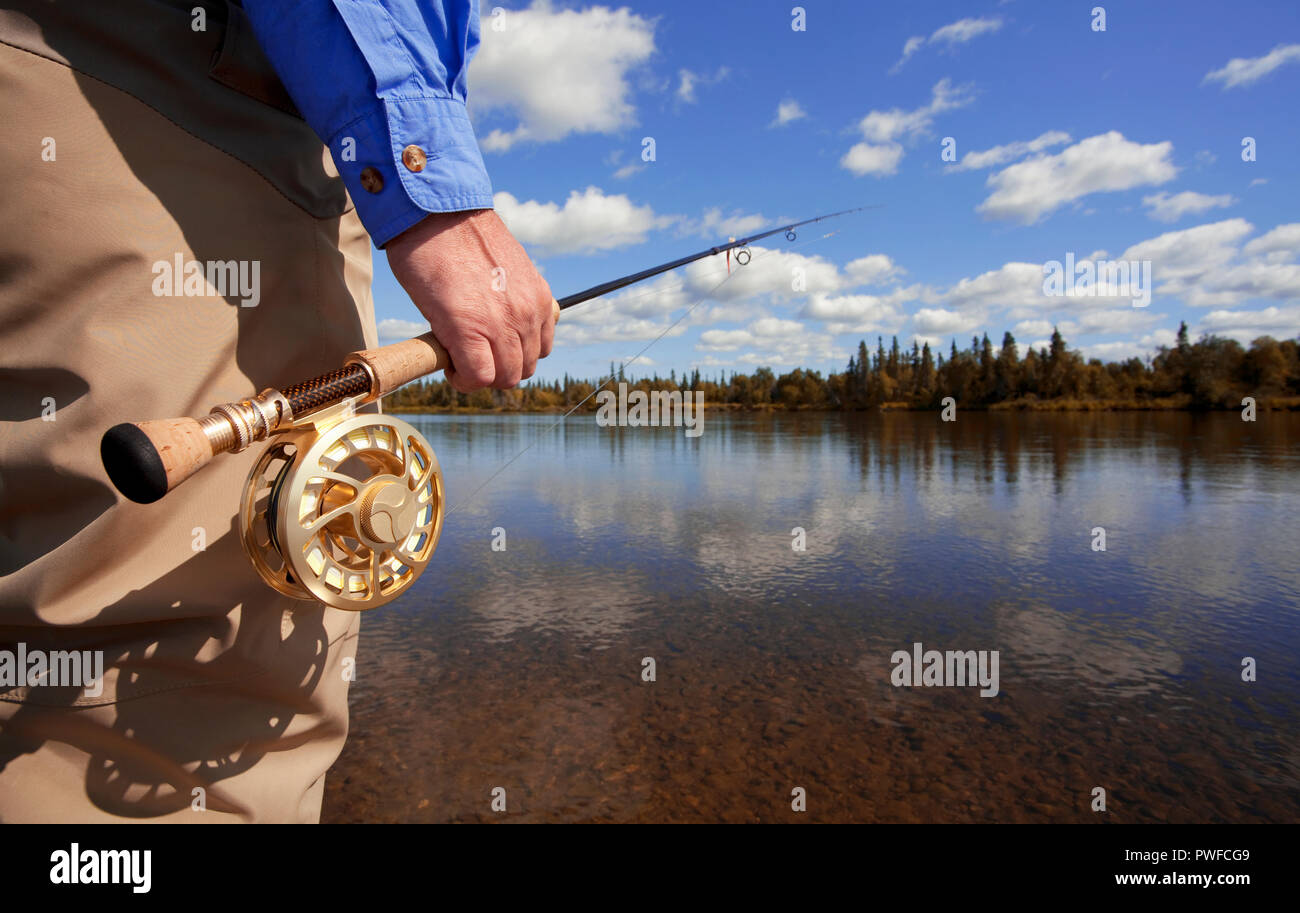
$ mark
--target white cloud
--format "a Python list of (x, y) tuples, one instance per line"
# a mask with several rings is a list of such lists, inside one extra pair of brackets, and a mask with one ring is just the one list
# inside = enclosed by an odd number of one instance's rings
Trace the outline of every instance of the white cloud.
[[(579, 308), (566, 312), (561, 323), (593, 327), (616, 326), (622, 322), (661, 321), (692, 302), (691, 293), (684, 283), (681, 274), (663, 276), (592, 301)], [(640, 322), (637, 332), (644, 330), (648, 324)], [(751, 309), (745, 316), (753, 316)]]
[(623, 148), (615, 148), (604, 159), (605, 164), (616, 169), (613, 173), (614, 178), (620, 180), (625, 179), (643, 170), (645, 166), (642, 162), (634, 160), (624, 163), (624, 159), (627, 150)]
[(934, 115), (970, 104), (974, 97), (972, 88), (968, 85), (953, 87), (950, 78), (944, 78), (933, 86), (930, 104), (908, 111), (895, 108), (886, 111), (873, 110), (860, 121), (859, 128), (867, 140), (875, 142), (887, 142), (924, 133), (930, 128)]
[(1176, 175), (1178, 169), (1168, 160), (1173, 147), (1171, 142), (1144, 145), (1127, 140), (1117, 130), (1088, 138), (1053, 155), (1040, 155), (1012, 165), (990, 176), (986, 183), (994, 192), (976, 208), (988, 219), (1001, 219), (1030, 224), (1066, 204), (1092, 193), (1125, 190), (1144, 185), (1166, 183)]
[(968, 42), (978, 36), (998, 31), (1002, 25), (1002, 21), (997, 18), (965, 18), (940, 28), (931, 35), (929, 43), (944, 43), (950, 46)]
[(950, 79), (944, 78), (933, 86), (931, 103), (908, 112), (897, 108), (886, 111), (872, 110), (857, 125), (866, 141), (855, 144), (841, 159), (841, 166), (859, 176), (870, 174), (894, 174), (903, 154), (902, 141), (914, 139), (928, 132), (936, 114), (966, 106), (974, 100), (973, 89), (968, 85), (953, 87)]
[(1190, 213), (1200, 213), (1215, 208), (1224, 208), (1232, 205), (1238, 201), (1229, 194), (1214, 196), (1188, 191), (1172, 195), (1163, 191), (1156, 194), (1145, 196), (1141, 202), (1149, 209), (1149, 216), (1154, 220), (1171, 223)]
[[(690, 305), (695, 307), (673, 335), (689, 326), (699, 326), (753, 319), (768, 305), (786, 305), (820, 294), (832, 294), (851, 281), (830, 260), (752, 244), (750, 264), (739, 267), (733, 259), (729, 277), (724, 255), (710, 256), (674, 272), (571, 312), (559, 326), (583, 327), (583, 332), (564, 338), (571, 344), (616, 340), (653, 338), (666, 324), (667, 316)], [(794, 291), (795, 277), (801, 278), (803, 290)]]
[(1139, 356), (1141, 353), (1137, 344), (1131, 341), (1119, 341), (1107, 343), (1099, 343), (1078, 347), (1086, 358), (1097, 358), (1103, 360), (1126, 360), (1130, 357)]
[(1293, 305), (1285, 307), (1270, 306), (1259, 310), (1218, 310), (1210, 312), (1196, 327), (1197, 334), (1210, 333), (1235, 339), (1244, 344), (1262, 335), (1268, 335), (1280, 339), (1300, 337), (1300, 306)]
[[(1043, 292), (1043, 263), (1012, 262), (940, 289), (920, 283), (904, 286), (898, 280), (906, 272), (885, 253), (871, 253), (838, 266), (825, 258), (754, 246), (750, 266), (734, 267), (730, 280), (722, 257), (714, 257), (574, 313), (560, 339), (569, 344), (609, 341), (647, 341), (660, 333), (683, 307), (703, 301), (672, 333), (701, 330), (696, 349), (708, 355), (700, 364), (719, 366), (805, 366), (848, 358), (835, 349), (835, 338), (896, 334), (941, 347), (951, 338), (986, 332), (996, 340), (1008, 325), (1023, 345), (1044, 346), (1054, 325), (1088, 357), (1118, 359), (1147, 354), (1174, 338), (1157, 308), (1134, 308), (1112, 297), (1047, 296)], [(1215, 308), (1193, 333), (1214, 332), (1246, 342), (1265, 333), (1288, 339), (1300, 331), (1300, 222), (1283, 224), (1250, 240), (1256, 229), (1244, 219), (1229, 219), (1162, 234), (1131, 245), (1117, 259), (1151, 261), (1157, 295), (1179, 297), (1184, 304)], [(1271, 300), (1275, 305), (1259, 309), (1244, 306), (1255, 299)], [(712, 211), (704, 217), (716, 226), (726, 216)], [(796, 291), (791, 282), (800, 270), (803, 288)], [(1104, 249), (1079, 259), (1107, 258)], [(885, 289), (868, 294), (856, 290), (875, 285)]]
[(1151, 259), (1159, 295), (1180, 297), (1188, 306), (1227, 308), (1255, 298), (1289, 301), (1300, 300), (1300, 266), (1293, 262), (1300, 254), (1300, 227), (1294, 223), (1281, 225), (1239, 248), (1241, 241), (1255, 230), (1251, 223), (1238, 218), (1167, 233), (1132, 246), (1122, 254), (1122, 259)]
[(1238, 244), (1255, 229), (1248, 221), (1238, 218), (1203, 225), (1179, 231), (1168, 232), (1129, 247), (1119, 260), (1152, 260), (1154, 280), (1158, 283), (1157, 294), (1179, 296), (1189, 305), (1200, 306), (1232, 303), (1220, 293), (1210, 290), (1206, 282), (1215, 272), (1222, 269), (1237, 256)]
[(910, 57), (924, 46), (926, 40), (924, 36), (911, 36), (905, 43), (900, 60), (893, 67), (890, 72), (897, 72)]
[(747, 330), (735, 329), (733, 330), (708, 330), (701, 333), (698, 349), (709, 351), (730, 351), (745, 346), (751, 345), (753, 341), (752, 335)]
[(946, 292), (944, 296), (952, 305), (963, 309), (976, 308), (1040, 309), (1047, 299), (1042, 291), (1044, 275), (1042, 263), (1010, 262), (995, 270), (988, 271), (974, 278), (963, 278)]
[[(722, 255), (697, 262), (686, 270), (692, 292), (699, 296), (718, 286), (710, 295), (714, 300), (723, 302), (743, 300), (788, 302), (820, 293), (833, 293), (842, 287), (844, 280), (835, 264), (819, 256), (808, 256), (781, 249), (750, 245), (752, 257), (749, 265), (739, 266), (732, 260), (732, 276), (719, 286), (719, 282), (727, 277)], [(796, 278), (802, 279), (802, 290), (795, 291)]]
[[(764, 364), (783, 371), (795, 366), (840, 367), (850, 354), (834, 345), (837, 337), (854, 346), (859, 338), (895, 334), (907, 345), (912, 338), (945, 352), (952, 336), (963, 341), (986, 331), (996, 344), (1009, 325), (1025, 351), (1045, 347), (1054, 326), (1086, 357), (1114, 360), (1149, 356), (1158, 346), (1172, 344), (1175, 334), (1157, 308), (1134, 308), (1113, 298), (1043, 295), (1043, 263), (1011, 262), (941, 289), (921, 283), (903, 286), (898, 279), (906, 272), (885, 253), (866, 254), (842, 264), (777, 248), (752, 247), (753, 259), (728, 279), (723, 257), (713, 257), (569, 313), (556, 332), (562, 345), (645, 343), (659, 336), (687, 306), (696, 305), (668, 335), (695, 334), (696, 365), (748, 369)], [(1243, 219), (1229, 219), (1162, 234), (1131, 245), (1117, 259), (1151, 261), (1157, 294), (1211, 310), (1192, 334), (1213, 333), (1247, 343), (1262, 334), (1289, 339), (1300, 333), (1300, 222), (1283, 224), (1250, 240), (1256, 229)], [(425, 330), (412, 322), (390, 336), (401, 339)], [(718, 225), (728, 217), (716, 209), (698, 221)], [(796, 292), (791, 283), (799, 269), (806, 287)], [(1080, 259), (1107, 259), (1106, 250), (1097, 250)], [(1247, 306), (1256, 299), (1271, 299), (1271, 307)], [(857, 290), (875, 285), (886, 287), (869, 294)]]
[(1157, 328), (1134, 339), (1085, 344), (1078, 347), (1085, 357), (1114, 361), (1124, 361), (1135, 357), (1143, 359), (1153, 354), (1159, 346), (1172, 346), (1176, 340), (1176, 330), (1167, 328)]
[(852, 260), (844, 266), (844, 272), (853, 285), (870, 285), (884, 283), (906, 272), (888, 256), (883, 254), (873, 254)]
[(775, 127), (784, 126), (796, 120), (804, 118), (808, 116), (796, 99), (785, 99), (778, 104), (776, 119), (768, 126)]
[(1209, 82), (1221, 82), (1224, 89), (1249, 86), (1285, 64), (1300, 60), (1300, 44), (1279, 45), (1267, 54), (1256, 58), (1233, 58), (1224, 67), (1207, 73), (1203, 80), (1203, 84)]
[[(1183, 295), (1188, 304), (1204, 306), (1228, 305), (1254, 298), (1264, 298), (1276, 300), (1300, 300), (1300, 265), (1253, 261), (1233, 265), (1201, 278), (1196, 287)], [(1163, 287), (1161, 293), (1169, 293)]]
[(928, 41), (922, 36), (913, 36), (905, 43), (900, 60), (891, 69), (891, 73), (897, 72), (905, 62), (926, 44), (942, 44), (949, 48), (966, 43), (981, 35), (993, 33), (999, 30), (1003, 24), (1002, 19), (995, 17), (968, 17), (938, 28), (929, 37)]
[(1120, 259), (1153, 260), (1163, 277), (1182, 277), (1202, 274), (1209, 270), (1219, 268), (1235, 256), (1238, 243), (1255, 229), (1241, 217), (1165, 233), (1131, 246), (1125, 250)]
[(664, 334), (669, 338), (679, 336), (686, 331), (686, 327), (680, 324), (673, 326), (668, 322), (663, 323), (647, 320), (620, 320), (596, 326), (581, 325), (566, 319), (557, 324), (555, 330), (557, 342), (565, 345), (578, 346), (595, 343), (616, 342), (648, 342)]
[(656, 216), (649, 205), (635, 206), (626, 195), (606, 195), (599, 187), (589, 186), (583, 191), (572, 191), (562, 207), (553, 202), (519, 201), (508, 192), (498, 192), (494, 197), (494, 205), (501, 218), (519, 241), (545, 254), (562, 254), (611, 249), (643, 242), (648, 231), (665, 225), (669, 220)]
[(814, 331), (802, 322), (768, 317), (755, 320), (743, 329), (705, 331), (696, 346), (697, 350), (709, 352), (732, 352), (742, 348), (751, 350), (733, 358), (732, 363), (744, 364), (793, 365), (805, 366), (811, 362), (827, 360), (842, 355), (834, 348), (831, 335)]
[(768, 317), (755, 320), (750, 326), (750, 331), (756, 338), (765, 339), (783, 339), (793, 335), (799, 335), (805, 331), (806, 327), (798, 321)]
[(494, 129), (480, 140), (484, 150), (503, 151), (521, 141), (547, 142), (559, 140), (573, 133), (612, 133), (635, 122), (635, 111), (630, 99), (629, 71), (647, 61), (655, 51), (654, 22), (624, 9), (614, 10), (599, 6), (580, 10), (555, 10), (548, 0), (535, 0), (531, 6), (502, 17), (503, 29), (483, 28), (481, 46), (469, 69), (471, 109), (476, 116), (496, 111), (513, 113), (518, 123), (512, 130)]
[(1159, 346), (1172, 346), (1176, 341), (1177, 332), (1173, 329), (1161, 328), (1152, 331), (1139, 339), (1139, 342), (1143, 345), (1153, 349)]
[(682, 68), (679, 72), (679, 85), (676, 93), (679, 100), (688, 103), (693, 103), (697, 100), (695, 94), (695, 84), (698, 78), (692, 71)]
[[(809, 343), (808, 352), (829, 351), (834, 335), (897, 330), (906, 320), (900, 305), (929, 294), (924, 286), (898, 287), (877, 295), (841, 294), (856, 287), (892, 283), (905, 271), (885, 254), (871, 254), (853, 259), (842, 269), (829, 260), (782, 249), (750, 245), (751, 261), (742, 267), (733, 261), (729, 277), (723, 255), (706, 258), (682, 269), (576, 310), (563, 322), (585, 330), (565, 340), (574, 344), (614, 339), (650, 338), (664, 327), (669, 316), (691, 306), (681, 326), (704, 328), (703, 344), (712, 351), (736, 352), (752, 349), (744, 358), (757, 358), (760, 363), (792, 363), (789, 359), (778, 360), (770, 349), (778, 348), (772, 338), (793, 330), (798, 324), (770, 312), (803, 304), (797, 316), (820, 327), (817, 344)], [(719, 324), (749, 322), (742, 336), (733, 329), (709, 329)], [(705, 218), (713, 224), (723, 225), (721, 214), (712, 210)]]
[(1130, 306), (1118, 308), (1109, 308), (1084, 312), (1073, 319), (1063, 321), (1058, 324), (1060, 331), (1068, 338), (1083, 335), (1111, 335), (1123, 333), (1132, 333), (1150, 328), (1164, 318), (1164, 314), (1152, 314), (1146, 309), (1137, 309)]
[(912, 318), (914, 327), (917, 332), (931, 337), (970, 332), (978, 329), (986, 323), (984, 315), (974, 312), (953, 311), (941, 308), (923, 308), (916, 311)]
[(897, 316), (899, 312), (890, 306), (888, 300), (876, 295), (814, 295), (802, 312), (804, 316), (819, 320), (852, 321), (857, 324), (864, 321), (868, 323)]
[(678, 101), (691, 105), (697, 101), (696, 88), (700, 85), (713, 85), (725, 79), (729, 74), (729, 69), (725, 66), (719, 68), (712, 77), (700, 74), (684, 68), (679, 70), (679, 84), (676, 94)]
[(378, 322), (377, 326), (378, 336), (381, 341), (386, 342), (405, 340), (429, 332), (430, 327), (427, 322), (412, 321), (392, 318), (388, 318)]
[(681, 228), (688, 233), (716, 240), (725, 237), (742, 237), (759, 231), (768, 225), (769, 221), (761, 214), (746, 214), (736, 211), (724, 216), (720, 207), (708, 209), (700, 219), (692, 220), (682, 220)]
[(1295, 258), (1300, 251), (1300, 223), (1290, 223), (1278, 226), (1261, 236), (1248, 242), (1242, 252), (1251, 257), (1263, 257), (1269, 262), (1287, 262)]
[(1050, 335), (1053, 327), (1052, 323), (1046, 320), (1024, 320), (1016, 324), (1013, 329), (1013, 335), (1022, 336), (1032, 336), (1045, 337)]
[(722, 304), (704, 305), (694, 310), (688, 319), (693, 325), (708, 326), (723, 323), (736, 323), (753, 318), (761, 312), (751, 303), (740, 301), (735, 301)]
[[(1151, 261), (1157, 295), (1178, 297), (1187, 305), (1228, 307), (1261, 298), (1291, 303), (1300, 299), (1300, 222), (1281, 225), (1242, 246), (1254, 228), (1244, 219), (1232, 219), (1165, 233), (1130, 246), (1117, 259)], [(1146, 310), (1115, 306), (1115, 298), (1130, 298), (1130, 291), (1111, 290), (1102, 284), (1095, 284), (1096, 296), (1048, 296), (1043, 293), (1043, 264), (1013, 262), (971, 278), (964, 278), (942, 293), (924, 296), (945, 303), (947, 307), (931, 310), (923, 319), (925, 332), (943, 332), (944, 321), (954, 322), (956, 313), (973, 315), (967, 323), (999, 319), (1019, 320), (1012, 329), (1017, 335), (1042, 337), (1049, 333), (1053, 323), (1045, 317), (1056, 314), (1067, 334), (1106, 334), (1141, 330), (1161, 317)], [(1106, 258), (1106, 251), (1095, 251), (1085, 259)]]
[(896, 173), (898, 164), (903, 154), (902, 146), (894, 143), (877, 145), (861, 142), (851, 147), (841, 160), (841, 166), (859, 176), (870, 174), (880, 174), (887, 175)]
[(970, 152), (961, 158), (960, 162), (947, 166), (946, 171), (963, 171), (997, 166), (1052, 147), (1070, 142), (1071, 138), (1069, 134), (1061, 131), (1047, 131), (1031, 141), (1018, 141), (993, 147), (986, 150)]
[(913, 289), (901, 289), (886, 296), (866, 295), (814, 295), (800, 314), (805, 317), (827, 322), (826, 330), (833, 335), (896, 331), (906, 318), (899, 306), (905, 301), (915, 299), (917, 290)]

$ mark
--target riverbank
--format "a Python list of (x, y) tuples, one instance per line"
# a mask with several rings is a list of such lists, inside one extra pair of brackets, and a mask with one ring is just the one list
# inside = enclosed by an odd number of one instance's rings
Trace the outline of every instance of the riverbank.
[[(1244, 407), (1234, 405), (1228, 409), (1208, 410), (1194, 407), (1190, 395), (1147, 400), (1129, 399), (1045, 399), (1025, 398), (988, 404), (958, 405), (962, 411), (1097, 412), (1150, 411), (1236, 411)], [(851, 412), (938, 411), (939, 406), (918, 406), (905, 402), (885, 402), (871, 409), (856, 410), (798, 406), (793, 408), (777, 403), (755, 404), (721, 403), (705, 402), (705, 409), (727, 412)], [(565, 414), (573, 405), (519, 408), (514, 407), (430, 406), (386, 406), (385, 411), (392, 414)], [(1300, 396), (1261, 398), (1256, 403), (1256, 411), (1300, 411)], [(585, 413), (594, 413), (597, 407), (593, 399), (581, 409)]]

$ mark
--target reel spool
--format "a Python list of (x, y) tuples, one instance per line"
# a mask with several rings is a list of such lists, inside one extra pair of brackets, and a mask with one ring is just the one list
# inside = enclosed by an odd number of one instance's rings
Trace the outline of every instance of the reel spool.
[(406, 592), (423, 571), (437, 544), (444, 517), (443, 477), (431, 445), (412, 425), (388, 415), (352, 413), (354, 402), (347, 402), (308, 423), (278, 436), (254, 465), (244, 489), (240, 528), (244, 549), (262, 580), (281, 593), (302, 600), (316, 600), (347, 611), (380, 607)]

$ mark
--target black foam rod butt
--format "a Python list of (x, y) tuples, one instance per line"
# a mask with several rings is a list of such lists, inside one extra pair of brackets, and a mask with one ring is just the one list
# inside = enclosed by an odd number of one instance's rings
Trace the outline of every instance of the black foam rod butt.
[(101, 442), (101, 457), (109, 478), (120, 493), (131, 501), (143, 504), (152, 503), (162, 498), (168, 491), (167, 474), (162, 460), (152, 440), (135, 424), (123, 423), (110, 428), (104, 435)]

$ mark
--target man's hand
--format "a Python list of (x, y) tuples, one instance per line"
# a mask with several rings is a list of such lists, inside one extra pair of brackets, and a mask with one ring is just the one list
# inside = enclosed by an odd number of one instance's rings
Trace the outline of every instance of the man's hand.
[(493, 210), (432, 214), (388, 243), (386, 250), (393, 273), (426, 319), (453, 361), (445, 375), (454, 389), (466, 393), (485, 387), (510, 388), (534, 374), (538, 358), (547, 356), (553, 347), (553, 298), (548, 284), (538, 273), (530, 259)]

